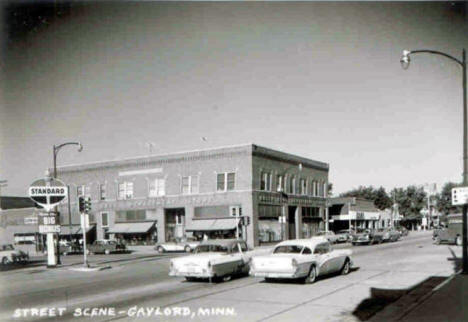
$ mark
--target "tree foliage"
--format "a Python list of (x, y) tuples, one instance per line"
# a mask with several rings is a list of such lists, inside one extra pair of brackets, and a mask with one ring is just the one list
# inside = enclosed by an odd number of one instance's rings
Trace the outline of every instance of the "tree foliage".
[(373, 201), (375, 206), (380, 210), (386, 209), (392, 206), (392, 201), (391, 199), (385, 190), (385, 188), (381, 187), (377, 189), (372, 186), (359, 186), (359, 187), (344, 193), (340, 194), (341, 197), (353, 197), (362, 198)]
[(451, 201), (451, 189), (460, 185), (450, 182), (448, 182), (444, 184), (444, 185), (441, 192), (437, 195), (435, 199), (436, 201), (436, 209), (443, 214), (448, 214), (454, 212), (460, 212), (462, 211), (461, 207), (457, 206), (452, 206)]

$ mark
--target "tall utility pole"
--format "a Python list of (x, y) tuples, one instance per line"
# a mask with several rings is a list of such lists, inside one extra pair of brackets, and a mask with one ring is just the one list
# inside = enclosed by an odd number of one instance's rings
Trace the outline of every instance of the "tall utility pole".
[[(437, 55), (445, 57), (459, 64), (462, 68), (462, 80), (463, 102), (463, 186), (468, 187), (468, 156), (467, 152), (468, 136), (468, 132), (467, 123), (468, 119), (467, 114), (467, 93), (466, 52), (464, 48), (462, 51), (462, 59), (460, 60), (448, 54), (439, 51), (423, 49), (421, 50), (404, 50), (400, 60), (401, 66), (405, 69), (409, 68), (410, 60), (410, 55), (414, 54), (425, 53)], [(467, 225), (468, 224), (467, 217), (468, 204), (467, 206), (466, 202), (463, 206), (462, 227), (463, 247), (462, 245), (463, 268), (462, 270), (463, 274), (468, 274), (468, 248)]]

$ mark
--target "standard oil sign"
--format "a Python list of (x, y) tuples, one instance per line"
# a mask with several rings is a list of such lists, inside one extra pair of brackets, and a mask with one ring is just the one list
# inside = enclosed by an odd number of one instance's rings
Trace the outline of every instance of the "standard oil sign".
[(66, 198), (67, 194), (67, 186), (61, 181), (56, 179), (50, 178), (50, 180), (42, 179), (37, 180), (33, 182), (29, 188), (29, 197), (38, 204), (48, 211), (49, 211), (55, 206), (59, 204), (62, 200)]

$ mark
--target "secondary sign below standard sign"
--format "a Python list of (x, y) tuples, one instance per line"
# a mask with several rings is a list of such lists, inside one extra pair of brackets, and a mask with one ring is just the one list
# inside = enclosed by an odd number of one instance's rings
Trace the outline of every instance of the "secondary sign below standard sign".
[(60, 233), (60, 225), (40, 225), (39, 228), (39, 233), (43, 234), (52, 233)]

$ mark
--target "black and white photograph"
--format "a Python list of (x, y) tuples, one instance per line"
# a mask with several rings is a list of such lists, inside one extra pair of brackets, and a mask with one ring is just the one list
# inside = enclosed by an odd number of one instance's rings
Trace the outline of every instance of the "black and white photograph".
[(78, 321), (349, 322), (468, 322), (468, 132), (467, 87), (468, 1), (303, 1), (3, 0), (0, 6), (0, 321)]

